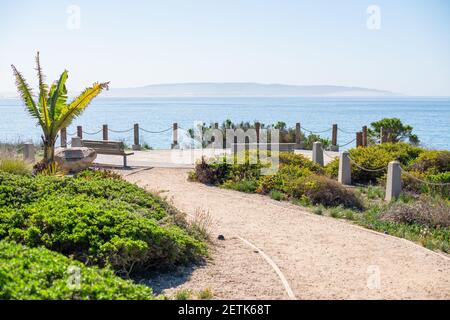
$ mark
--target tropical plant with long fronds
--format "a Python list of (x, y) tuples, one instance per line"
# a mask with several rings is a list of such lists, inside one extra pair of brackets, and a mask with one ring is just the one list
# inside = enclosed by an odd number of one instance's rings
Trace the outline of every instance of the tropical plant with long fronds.
[(56, 140), (61, 129), (68, 127), (75, 118), (81, 114), (95, 97), (101, 93), (104, 89), (108, 89), (109, 82), (101, 83), (96, 82), (92, 86), (87, 88), (78, 96), (68, 103), (66, 84), (68, 76), (68, 71), (64, 70), (59, 79), (50, 86), (46, 84), (40, 63), (39, 52), (37, 52), (36, 59), (36, 68), (38, 79), (39, 95), (35, 96), (31, 88), (26, 81), (23, 76), (13, 64), (12, 67), (18, 91), (30, 115), (37, 120), (37, 124), (41, 127), (43, 132), (42, 137), (44, 148), (44, 163), (49, 164), (54, 163), (55, 145)]

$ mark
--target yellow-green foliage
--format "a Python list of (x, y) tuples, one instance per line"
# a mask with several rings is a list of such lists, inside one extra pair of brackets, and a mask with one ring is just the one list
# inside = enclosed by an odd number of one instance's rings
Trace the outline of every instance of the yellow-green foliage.
[(113, 271), (106, 269), (100, 269), (96, 267), (88, 267), (61, 254), (42, 247), (36, 248), (29, 248), (19, 244), (4, 241), (0, 241), (0, 300), (33, 300), (37, 299), (56, 300), (70, 299), (83, 300), (87, 299), (98, 300), (132, 299), (145, 300), (154, 298), (151, 288), (143, 285), (136, 284), (129, 280), (125, 280), (115, 275)]
[(441, 173), (450, 171), (450, 151), (444, 150), (430, 150), (421, 153), (412, 163), (410, 167), (411, 170), (433, 175)]

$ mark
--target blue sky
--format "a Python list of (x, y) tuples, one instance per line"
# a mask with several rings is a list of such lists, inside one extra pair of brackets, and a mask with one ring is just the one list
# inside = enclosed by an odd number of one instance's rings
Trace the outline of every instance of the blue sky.
[[(69, 69), (69, 89), (78, 90), (96, 81), (111, 81), (111, 87), (128, 87), (159, 83), (188, 82), (220, 82), (229, 81), (297, 84), (304, 85), (321, 84), (359, 86), (393, 91), (409, 95), (450, 95), (450, 0), (344, 0), (340, 1), (228, 0), (101, 1), (53, 1), (47, 0), (33, 1), (1, 0), (0, 5), (0, 91), (15, 91), (10, 65), (14, 64), (35, 84), (34, 55), (38, 49), (41, 53), (41, 61), (49, 80), (55, 80), (64, 68)], [(381, 10), (380, 30), (369, 30), (365, 24), (369, 16), (366, 11), (369, 5), (377, 5)], [(70, 4), (80, 7), (80, 29), (67, 28), (67, 22), (72, 16), (65, 11)]]

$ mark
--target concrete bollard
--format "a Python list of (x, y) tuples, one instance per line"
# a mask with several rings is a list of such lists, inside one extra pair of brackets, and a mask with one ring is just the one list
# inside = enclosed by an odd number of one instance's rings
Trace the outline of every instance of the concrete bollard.
[(134, 124), (134, 143), (132, 147), (133, 150), (139, 150), (141, 149), (140, 145), (139, 132), (139, 124)]
[(400, 195), (402, 187), (401, 174), (401, 170), (400, 163), (397, 161), (391, 161), (388, 166), (388, 169), (386, 185), (386, 191), (385, 200), (387, 201), (391, 201), (395, 199)]
[(103, 138), (104, 141), (108, 141), (108, 125), (106, 124), (104, 124), (102, 128)]
[(312, 161), (322, 166), (324, 165), (322, 143), (320, 142), (314, 142), (313, 144), (312, 157)]
[(173, 149), (177, 149), (179, 148), (178, 141), (178, 127), (177, 123), (173, 123), (173, 141), (171, 147)]
[(35, 155), (34, 144), (32, 143), (25, 143), (24, 146), (23, 153), (23, 157), (24, 161), (25, 161), (33, 163), (35, 162)]
[(79, 137), (72, 137), (71, 142), (71, 147), (80, 147), (82, 146), (81, 142), (81, 138)]
[(66, 128), (62, 128), (60, 131), (60, 146), (63, 148), (67, 148), (67, 130)]
[(338, 128), (337, 124), (333, 124), (332, 127), (332, 141), (330, 149), (332, 151), (338, 151), (339, 149), (338, 145), (337, 144), (337, 134)]
[(345, 151), (340, 153), (339, 161), (338, 182), (344, 185), (351, 185), (351, 165), (350, 161), (349, 152)]

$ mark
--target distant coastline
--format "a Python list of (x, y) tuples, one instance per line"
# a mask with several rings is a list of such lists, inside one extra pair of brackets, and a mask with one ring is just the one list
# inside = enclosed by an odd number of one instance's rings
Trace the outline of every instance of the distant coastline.
[(357, 97), (380, 96), (384, 97), (389, 96), (399, 96), (399, 94), (387, 91), (359, 87), (355, 87), (324, 85), (310, 85), (304, 86), (296, 85), (274, 84), (248, 83), (242, 83), (226, 82), (222, 83), (204, 82), (199, 83), (186, 83), (164, 84), (157, 84), (133, 88), (112, 88), (102, 96), (107, 97), (293, 97), (336, 96)]

